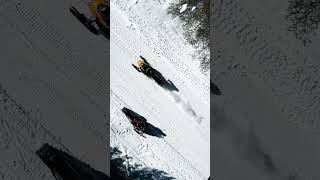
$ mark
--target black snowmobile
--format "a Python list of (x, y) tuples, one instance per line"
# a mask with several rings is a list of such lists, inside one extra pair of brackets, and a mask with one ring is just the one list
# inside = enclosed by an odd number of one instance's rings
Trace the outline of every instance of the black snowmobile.
[(139, 115), (133, 111), (125, 107), (124, 108), (123, 106), (122, 111), (128, 118), (130, 122), (134, 127), (134, 130), (140, 135), (142, 135), (143, 134), (145, 129), (146, 129), (147, 120), (143, 117)]
[(145, 118), (132, 110), (129, 109), (125, 107), (124, 106), (121, 110), (128, 118), (130, 122), (134, 127), (134, 130), (140, 135), (144, 137), (146, 137), (142, 134), (145, 134), (156, 137), (161, 138), (165, 137), (166, 135), (162, 130), (158, 128), (147, 122), (146, 118)]
[(140, 58), (137, 63), (139, 65), (137, 66), (133, 64), (132, 65), (137, 71), (142, 73), (146, 75), (148, 77), (155, 80), (157, 84), (158, 84), (163, 87), (169, 90), (172, 90), (179, 91), (171, 81), (164, 78), (164, 77), (160, 72), (153, 68), (145, 58), (141, 56), (139, 56)]
[(57, 149), (46, 143), (40, 149), (36, 151), (36, 153), (40, 158), (50, 169), (57, 180), (109, 180), (110, 178), (106, 175), (101, 172), (97, 171), (92, 168), (87, 164), (72, 156), (58, 149)]

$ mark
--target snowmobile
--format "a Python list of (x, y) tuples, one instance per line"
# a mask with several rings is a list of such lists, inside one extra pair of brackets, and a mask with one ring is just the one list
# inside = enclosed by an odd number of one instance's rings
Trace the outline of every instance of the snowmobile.
[(161, 74), (161, 73), (154, 69), (149, 63), (146, 59), (141, 56), (139, 56), (140, 58), (137, 63), (139, 65), (137, 66), (133, 64), (132, 65), (137, 71), (142, 73), (146, 75), (148, 77), (153, 79), (161, 86), (165, 85), (167, 82), (167, 81)]
[(52, 172), (54, 176), (57, 180), (106, 180), (110, 179), (109, 177), (101, 172), (97, 171), (92, 168), (87, 164), (72, 156), (46, 143), (41, 147), (41, 148), (36, 151), (36, 153), (40, 158), (49, 168)]
[(108, 39), (110, 39), (110, 7), (109, 0), (92, 0), (89, 4), (90, 13), (92, 14), (92, 17), (88, 18), (83, 14), (79, 12), (76, 8), (72, 6), (70, 9), (70, 11), (87, 29), (91, 32), (96, 35), (102, 34), (104, 36)]
[(139, 115), (133, 111), (125, 107), (124, 108), (123, 106), (122, 111), (128, 118), (130, 122), (133, 126), (135, 131), (140, 135), (142, 135), (143, 134), (146, 127), (146, 122), (147, 120), (143, 117)]

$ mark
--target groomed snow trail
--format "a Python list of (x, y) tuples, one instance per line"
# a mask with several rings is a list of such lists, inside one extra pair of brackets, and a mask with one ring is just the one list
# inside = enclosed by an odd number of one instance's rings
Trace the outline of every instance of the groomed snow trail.
[[(172, 19), (166, 13), (167, 2), (136, 1), (112, 0), (111, 5), (111, 34), (110, 49), (111, 53), (110, 66), (111, 75), (110, 82), (111, 87), (110, 98), (111, 104), (110, 115), (111, 119), (110, 124), (111, 129), (110, 134), (111, 146), (119, 148), (130, 156), (143, 167), (154, 168), (165, 172), (177, 179), (207, 179), (210, 173), (210, 111), (209, 77), (202, 74), (199, 69), (198, 64), (191, 59), (192, 48), (185, 43), (181, 31)], [(127, 118), (120, 109), (125, 106), (129, 108), (146, 118), (149, 123), (160, 129), (167, 135), (163, 138), (146, 135), (146, 138), (139, 136), (133, 129)], [(173, 91), (165, 90), (153, 81), (135, 70), (131, 65), (138, 60), (140, 54), (145, 57), (152, 66), (163, 74), (165, 78), (172, 81), (179, 91)]]

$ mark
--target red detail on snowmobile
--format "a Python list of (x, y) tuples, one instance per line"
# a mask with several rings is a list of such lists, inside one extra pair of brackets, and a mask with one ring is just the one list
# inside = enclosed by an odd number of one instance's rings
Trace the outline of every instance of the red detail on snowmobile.
[(146, 126), (146, 119), (143, 118), (133, 111), (125, 107), (124, 108), (123, 106), (122, 111), (128, 118), (130, 122), (134, 127), (134, 129), (138, 134), (142, 135), (144, 130), (145, 130)]

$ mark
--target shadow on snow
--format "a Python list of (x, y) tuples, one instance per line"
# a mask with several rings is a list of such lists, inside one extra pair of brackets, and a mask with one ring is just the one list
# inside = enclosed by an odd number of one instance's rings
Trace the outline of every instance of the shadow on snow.
[(110, 179), (107, 175), (94, 169), (89, 165), (74, 157), (65, 152), (62, 151), (46, 143), (41, 147), (41, 148), (36, 151), (36, 153), (44, 163), (48, 166), (52, 173), (55, 178), (59, 180), (106, 180)]
[(111, 158), (110, 165), (111, 179), (123, 180), (136, 179), (136, 178), (142, 180), (171, 180), (176, 178), (171, 177), (165, 172), (164, 171), (152, 168), (146, 168), (148, 167), (141, 168), (141, 165), (136, 163), (132, 164), (127, 162), (133, 158), (127, 155), (123, 155), (123, 153), (116, 147), (112, 147), (110, 151)]

